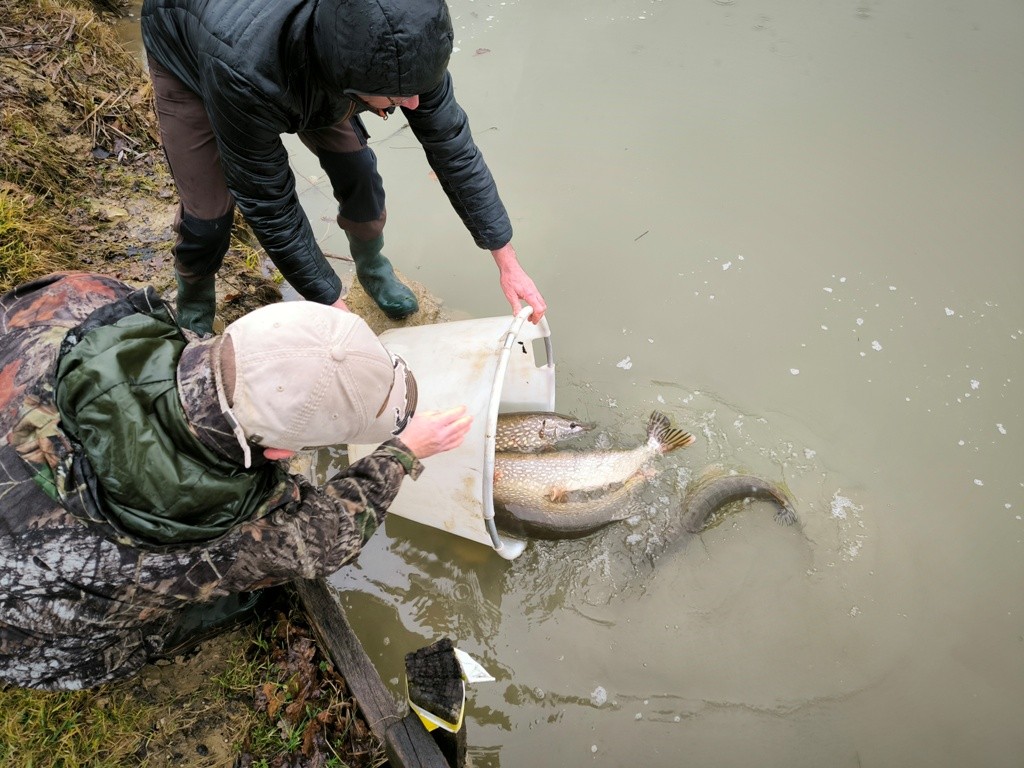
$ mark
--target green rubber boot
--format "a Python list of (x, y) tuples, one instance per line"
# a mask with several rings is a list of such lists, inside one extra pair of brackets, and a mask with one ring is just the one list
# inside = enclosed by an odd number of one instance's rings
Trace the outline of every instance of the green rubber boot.
[(347, 232), (350, 245), (350, 252), (355, 263), (357, 276), (362, 287), (388, 317), (393, 320), (404, 319), (418, 310), (418, 302), (412, 291), (398, 279), (389, 260), (382, 255), (383, 236), (379, 236), (371, 241), (360, 241)]
[(189, 329), (202, 336), (212, 334), (216, 302), (216, 275), (211, 275), (188, 281), (176, 272), (178, 289), (177, 298), (177, 308), (178, 322), (181, 327)]

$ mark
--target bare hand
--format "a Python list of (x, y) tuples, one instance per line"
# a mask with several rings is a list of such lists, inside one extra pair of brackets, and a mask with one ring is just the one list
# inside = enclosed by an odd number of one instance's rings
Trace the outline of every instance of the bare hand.
[(429, 411), (416, 413), (398, 437), (419, 460), (458, 447), (463, 441), (468, 433), (472, 424), (472, 416), (468, 415), (464, 405), (443, 411)]
[(340, 309), (344, 311), (351, 311), (347, 306), (346, 302), (341, 298), (340, 298), (332, 304), (330, 306)]
[(537, 324), (545, 314), (547, 306), (545, 301), (533, 281), (526, 273), (520, 265), (514, 248), (510, 244), (491, 252), (499, 269), (499, 277), (501, 288), (516, 315), (521, 308), (521, 301), (527, 304), (534, 310), (529, 318), (530, 322)]

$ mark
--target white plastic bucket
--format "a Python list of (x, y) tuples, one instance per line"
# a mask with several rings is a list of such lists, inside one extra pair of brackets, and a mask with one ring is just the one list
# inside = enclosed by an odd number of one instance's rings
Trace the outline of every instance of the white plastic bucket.
[[(495, 432), (498, 412), (555, 409), (555, 368), (547, 318), (535, 325), (525, 321), (533, 310), (526, 306), (514, 317), (506, 316), (391, 329), (379, 337), (389, 350), (401, 356), (409, 365), (418, 382), (418, 410), (441, 410), (464, 404), (473, 418), (472, 429), (459, 448), (424, 459), (424, 472), (417, 481), (405, 480), (389, 512), (493, 547), (500, 556), (513, 560), (526, 548), (523, 541), (500, 534), (494, 525), (493, 484)], [(371, 453), (377, 445), (348, 445), (349, 458), (352, 462)], [(542, 339), (547, 360), (540, 364), (536, 361), (533, 342)]]

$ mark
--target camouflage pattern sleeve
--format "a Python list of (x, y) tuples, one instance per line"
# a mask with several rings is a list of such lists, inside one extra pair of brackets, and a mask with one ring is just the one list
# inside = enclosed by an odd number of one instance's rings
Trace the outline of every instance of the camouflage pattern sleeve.
[(319, 488), (300, 476), (291, 476), (298, 494), (296, 499), (275, 509), (267, 515), (242, 526), (230, 538), (235, 560), (219, 586), (226, 591), (245, 591), (287, 582), (299, 578), (322, 578), (356, 559), (364, 544), (383, 522), (387, 510), (407, 473), (414, 480), (422, 470), (422, 465), (400, 440), (394, 439), (382, 445), (372, 454), (356, 462)]

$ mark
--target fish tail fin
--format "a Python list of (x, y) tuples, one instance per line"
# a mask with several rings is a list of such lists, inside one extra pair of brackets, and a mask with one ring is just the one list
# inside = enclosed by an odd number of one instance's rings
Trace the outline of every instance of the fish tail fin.
[(696, 439), (691, 433), (673, 427), (668, 417), (659, 411), (653, 411), (648, 422), (648, 440), (662, 453), (667, 453), (680, 448), (686, 447), (694, 443)]
[(795, 524), (797, 521), (797, 516), (795, 511), (788, 503), (781, 506), (775, 516), (775, 521), (781, 525), (785, 525), (787, 526)]
[(771, 484), (767, 484), (767, 490), (777, 503), (779, 508), (774, 517), (775, 521), (780, 525), (789, 526), (797, 523), (798, 519), (795, 509), (794, 503), (791, 498), (791, 494), (784, 484), (779, 486)]

